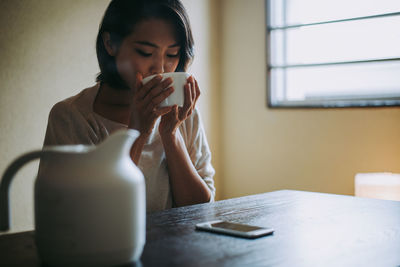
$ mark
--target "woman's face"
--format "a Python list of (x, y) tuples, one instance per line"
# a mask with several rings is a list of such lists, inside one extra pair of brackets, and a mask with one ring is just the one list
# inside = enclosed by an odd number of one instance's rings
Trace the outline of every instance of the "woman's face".
[(177, 34), (173, 24), (165, 20), (152, 18), (144, 20), (136, 24), (131, 34), (126, 37), (123, 41), (115, 55), (117, 68), (120, 75), (130, 88), (134, 88), (136, 76), (138, 71), (144, 77), (154, 74), (169, 72), (174, 72), (178, 65), (180, 57), (180, 46), (178, 42)]

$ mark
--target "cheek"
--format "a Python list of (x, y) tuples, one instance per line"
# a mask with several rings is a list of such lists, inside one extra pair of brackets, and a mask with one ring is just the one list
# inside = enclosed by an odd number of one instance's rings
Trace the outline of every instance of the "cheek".
[(138, 67), (141, 66), (137, 64), (137, 61), (128, 57), (122, 57), (118, 59), (117, 60), (117, 68), (118, 72), (122, 79), (126, 82), (128, 86), (132, 87), (135, 83), (135, 76), (137, 72), (141, 72), (140, 68)]
[(169, 60), (171, 61), (167, 61), (164, 68), (165, 68), (165, 72), (174, 72), (176, 69), (178, 65), (179, 61), (180, 60)]

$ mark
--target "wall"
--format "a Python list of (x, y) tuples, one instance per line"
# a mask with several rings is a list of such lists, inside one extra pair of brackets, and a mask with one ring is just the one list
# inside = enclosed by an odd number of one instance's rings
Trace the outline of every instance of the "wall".
[[(0, 45), (0, 112), (0, 147), (2, 154), (0, 158), (0, 174), (10, 162), (19, 155), (25, 152), (42, 147), (49, 111), (53, 104), (77, 93), (82, 89), (94, 84), (95, 75), (99, 72), (95, 51), (95, 39), (101, 18), (110, 0), (87, 0), (83, 1), (73, 0), (1, 0), (0, 5), (0, 34), (1, 38)], [(216, 2), (210, 1), (183, 0), (184, 4), (187, 8), (190, 15), (196, 43), (196, 58), (190, 70), (199, 81), (202, 88), (202, 96), (199, 104), (203, 117), (211, 148), (216, 155), (217, 137), (210, 132), (217, 119), (208, 111), (216, 102), (212, 88), (216, 83), (215, 72), (208, 66), (215, 65), (215, 48), (211, 45), (214, 37), (210, 34), (213, 22), (211, 11)], [(11, 232), (15, 232), (33, 229), (33, 183), (37, 172), (38, 162), (29, 164), (20, 171), (13, 180), (10, 193), (12, 226)], [(214, 164), (218, 171), (217, 155)]]
[[(95, 53), (95, 39), (100, 19), (108, 3), (104, 0), (66, 1), (58, 0), (54, 1), (38, 0), (2, 0), (0, 4), (0, 25), (1, 23), (0, 62), (0, 143), (2, 155), (0, 159), (0, 167), (1, 173), (16, 156), (33, 149), (41, 148), (47, 123), (48, 112), (53, 104), (60, 100), (77, 93), (80, 90), (93, 84), (98, 68)], [(33, 228), (33, 182), (39, 163), (35, 162), (28, 165), (17, 174), (12, 184), (10, 193), (11, 199), (12, 231), (21, 231)]]
[(222, 56), (221, 75), (222, 137), (221, 167), (223, 175), (221, 198), (227, 198), (282, 189), (307, 190), (350, 195), (354, 193), (354, 175), (358, 172), (368, 172), (383, 171), (400, 172), (400, 108), (309, 109), (271, 109), (266, 107), (266, 70), (265, 13), (264, 0), (222, 0), (221, 49)]
[(190, 19), (195, 46), (195, 55), (194, 60), (188, 71), (194, 75), (199, 83), (201, 94), (197, 104), (201, 112), (207, 137), (212, 155), (212, 162), (216, 172), (214, 179), (216, 187), (216, 199), (221, 199), (221, 192), (223, 175), (220, 167), (221, 161), (220, 155), (221, 147), (221, 132), (220, 94), (221, 90), (220, 85), (220, 40), (219, 36), (220, 32), (220, 5), (221, 1), (211, 0), (181, 0), (187, 10)]

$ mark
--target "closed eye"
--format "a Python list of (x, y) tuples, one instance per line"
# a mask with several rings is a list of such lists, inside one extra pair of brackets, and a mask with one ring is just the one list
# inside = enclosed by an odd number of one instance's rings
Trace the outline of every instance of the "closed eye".
[(136, 52), (140, 54), (140, 55), (144, 57), (149, 57), (153, 55), (151, 53), (147, 53), (141, 50), (137, 49), (136, 48)]
[(178, 57), (179, 55), (179, 53), (175, 54), (168, 54), (167, 57), (174, 58)]

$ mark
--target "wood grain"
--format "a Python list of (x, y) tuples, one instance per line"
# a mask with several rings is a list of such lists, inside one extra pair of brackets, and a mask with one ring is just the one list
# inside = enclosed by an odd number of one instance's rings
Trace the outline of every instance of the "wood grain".
[[(140, 262), (127, 266), (333, 266), (400, 266), (400, 202), (394, 201), (378, 200), (309, 192), (284, 190), (203, 204), (183, 207), (150, 214), (147, 217), (147, 238), (145, 248)], [(7, 264), (11, 266), (40, 266), (33, 240), (33, 232), (27, 232), (10, 235), (0, 236), (0, 265)], [(252, 240), (194, 230), (195, 223), (219, 219), (275, 228), (275, 234)]]

